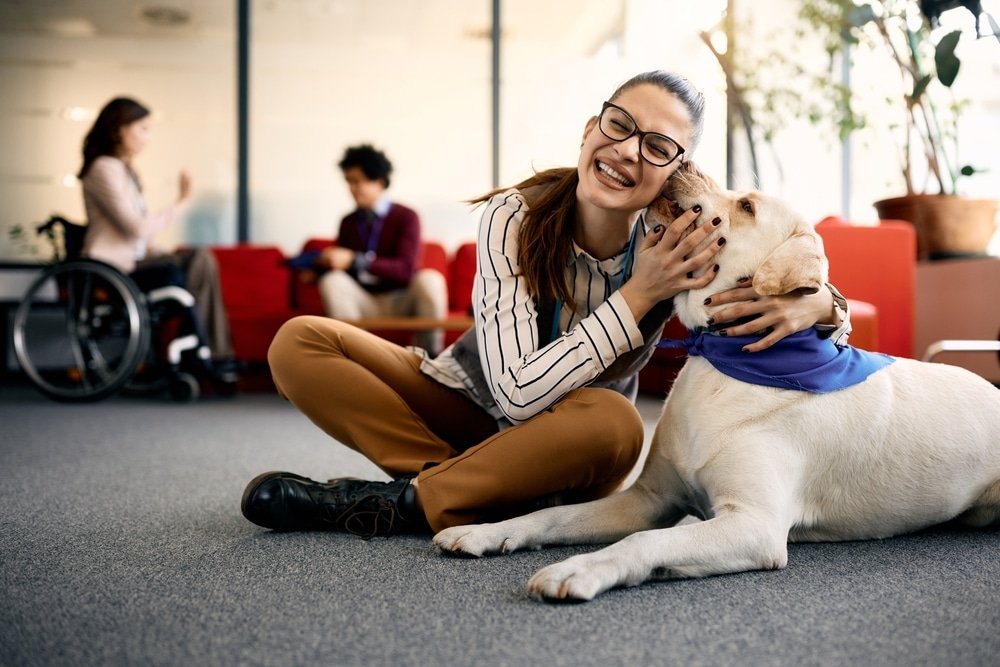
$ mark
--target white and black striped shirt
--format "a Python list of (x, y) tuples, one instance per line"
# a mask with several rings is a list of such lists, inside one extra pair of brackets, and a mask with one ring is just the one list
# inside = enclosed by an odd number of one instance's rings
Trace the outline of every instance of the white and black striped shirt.
[[(496, 418), (522, 423), (554, 404), (571, 390), (589, 384), (623, 353), (643, 345), (643, 336), (627, 304), (618, 291), (627, 254), (624, 248), (618, 255), (599, 261), (575, 245), (573, 257), (567, 259), (567, 271), (577, 312), (567, 306), (560, 309), (560, 336), (539, 350), (538, 314), (535, 301), (528, 293), (518, 263), (518, 234), (528, 208), (519, 190), (509, 190), (488, 200), (480, 224), (477, 242), (477, 276), (472, 297), (476, 330), (483, 369), (493, 396), (477, 396), (472, 383), (448, 349), (435, 359), (424, 359), (421, 369), (436, 380), (467, 394)], [(637, 247), (647, 232), (641, 216), (638, 221)]]

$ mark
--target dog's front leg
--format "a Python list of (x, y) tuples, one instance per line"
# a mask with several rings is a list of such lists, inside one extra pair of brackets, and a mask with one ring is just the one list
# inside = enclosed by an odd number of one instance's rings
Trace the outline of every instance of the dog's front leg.
[(433, 538), (433, 544), (443, 552), (474, 556), (511, 552), (517, 550), (559, 544), (608, 543), (636, 531), (675, 523), (685, 514), (679, 507), (666, 505), (664, 499), (637, 485), (608, 497), (585, 503), (548, 508), (523, 516), (491, 524), (466, 525), (444, 529)]
[(597, 552), (579, 555), (539, 570), (528, 582), (529, 593), (539, 599), (564, 599), (589, 600), (598, 594), (613, 588), (639, 585), (648, 580), (698, 577), (760, 569), (779, 569), (787, 564), (787, 528), (778, 525), (775, 521), (759, 515), (755, 517), (744, 511), (728, 511), (704, 522), (636, 533)]

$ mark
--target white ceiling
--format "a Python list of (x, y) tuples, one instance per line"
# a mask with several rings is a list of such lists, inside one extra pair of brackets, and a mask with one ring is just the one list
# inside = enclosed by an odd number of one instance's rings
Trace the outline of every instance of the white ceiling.
[[(251, 5), (252, 35), (258, 40), (335, 43), (349, 49), (366, 35), (368, 44), (373, 34), (414, 48), (431, 42), (439, 47), (453, 40), (488, 39), (491, 26), (491, 3), (487, 0), (252, 0)], [(0, 0), (0, 33), (44, 33), (78, 37), (124, 37), (191, 38), (196, 36), (230, 38), (235, 34), (235, 0)], [(579, 53), (591, 53), (622, 30), (625, 0), (502, 0), (502, 21), (505, 39), (553, 46)], [(157, 23), (150, 15), (188, 17), (182, 24)]]

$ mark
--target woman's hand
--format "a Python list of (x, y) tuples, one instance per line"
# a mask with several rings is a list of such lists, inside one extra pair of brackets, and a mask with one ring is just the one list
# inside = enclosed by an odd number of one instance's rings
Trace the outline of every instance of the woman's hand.
[(712, 321), (722, 323), (745, 318), (755, 318), (747, 323), (725, 328), (720, 331), (721, 335), (735, 336), (763, 334), (761, 339), (742, 348), (745, 352), (754, 352), (767, 349), (788, 335), (810, 328), (818, 323), (840, 325), (834, 309), (833, 295), (824, 284), (815, 294), (803, 295), (785, 295), (765, 297), (757, 294), (752, 286), (750, 279), (744, 279), (739, 287), (715, 294), (710, 297), (712, 305), (733, 304), (714, 313)]
[(681, 291), (705, 287), (715, 276), (719, 267), (714, 263), (714, 257), (725, 243), (725, 239), (717, 236), (719, 218), (694, 228), (693, 224), (700, 211), (700, 206), (679, 215), (668, 227), (657, 225), (647, 234), (638, 250), (633, 274), (620, 291), (638, 322), (656, 303), (674, 296)]
[(186, 170), (181, 170), (178, 181), (179, 184), (178, 191), (179, 192), (177, 202), (180, 204), (188, 204), (192, 195), (192, 180), (190, 172)]

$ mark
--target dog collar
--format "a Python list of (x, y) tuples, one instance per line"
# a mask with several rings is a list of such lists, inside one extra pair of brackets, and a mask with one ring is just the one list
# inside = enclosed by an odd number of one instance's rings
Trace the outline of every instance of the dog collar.
[(723, 329), (744, 324), (753, 321), (757, 316), (747, 316), (724, 322), (719, 322), (703, 327), (697, 327), (691, 331), (696, 335), (703, 334), (715, 335), (719, 335), (718, 332)]
[(815, 329), (811, 328), (786, 337), (773, 346), (758, 352), (748, 353), (741, 350), (744, 346), (760, 339), (755, 336), (726, 337), (697, 332), (687, 341), (688, 356), (701, 356), (722, 373), (739, 380), (753, 384), (818, 393), (828, 393), (855, 385), (894, 362), (894, 358), (885, 354), (868, 352), (849, 346), (839, 347), (828, 339), (820, 337)]

